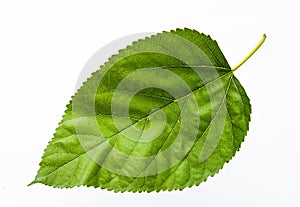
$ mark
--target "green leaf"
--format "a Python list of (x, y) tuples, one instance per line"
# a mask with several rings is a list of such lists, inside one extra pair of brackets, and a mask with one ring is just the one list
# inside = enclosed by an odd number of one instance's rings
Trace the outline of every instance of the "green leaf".
[(198, 185), (209, 177), (215, 175), (235, 154), (239, 149), (249, 128), (251, 108), (246, 92), (236, 78), (216, 42), (209, 37), (194, 30), (188, 29), (177, 29), (176, 31), (164, 32), (135, 42), (112, 57), (82, 85), (69, 104), (53, 138), (45, 150), (38, 173), (32, 183), (41, 183), (55, 187), (66, 188), (77, 186), (93, 186), (121, 192), (128, 191), (138, 192), (145, 191), (175, 190)]

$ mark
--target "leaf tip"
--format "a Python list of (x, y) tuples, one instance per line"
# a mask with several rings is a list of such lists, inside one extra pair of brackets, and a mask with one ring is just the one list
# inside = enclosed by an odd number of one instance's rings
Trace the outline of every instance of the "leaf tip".
[(27, 187), (33, 186), (32, 185), (37, 183), (37, 181), (35, 180), (33, 181), (28, 184), (27, 183)]

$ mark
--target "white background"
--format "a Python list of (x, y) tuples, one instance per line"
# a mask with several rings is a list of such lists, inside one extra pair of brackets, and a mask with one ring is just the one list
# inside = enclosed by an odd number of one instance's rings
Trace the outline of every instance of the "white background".
[[(300, 121), (299, 104), (300, 47), (299, 10), (298, 1), (257, 0), (247, 1), (236, 0), (216, 1), (207, 0), (163, 1), (47, 1), (6, 1), (0, 0), (0, 90), (1, 94), (0, 121), (1, 132), (0, 137), (0, 206), (106, 206), (122, 206), (126, 207), (149, 206), (224, 206), (232, 207), (239, 206), (247, 207), (260, 206), (300, 206), (300, 169), (299, 165), (300, 151), (299, 125)], [(219, 174), (199, 186), (179, 192), (144, 193), (138, 194), (129, 193), (117, 194), (104, 190), (84, 187), (71, 189), (55, 189), (39, 184), (27, 187), (36, 174), (42, 153), (60, 120), (66, 105), (74, 91), (77, 78), (86, 62), (98, 49), (117, 38), (138, 32), (156, 32), (178, 28), (189, 27), (210, 35), (217, 40), (231, 67), (243, 58), (259, 40), (264, 32), (268, 35), (267, 40), (260, 50), (235, 73), (245, 88), (251, 100), (253, 110), (250, 131), (236, 157), (221, 170)]]

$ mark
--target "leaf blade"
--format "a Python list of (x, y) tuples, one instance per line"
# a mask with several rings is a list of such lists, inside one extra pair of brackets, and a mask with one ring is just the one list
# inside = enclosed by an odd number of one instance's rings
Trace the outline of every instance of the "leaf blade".
[[(169, 33), (165, 32), (136, 42), (114, 56), (81, 87), (67, 108), (66, 113), (59, 125), (53, 139), (46, 149), (40, 165), (41, 167), (33, 183), (41, 183), (58, 187), (71, 187), (84, 185), (104, 188), (116, 191), (130, 191), (137, 192), (181, 189), (199, 184), (219, 171), (234, 155), (246, 135), (249, 127), (251, 108), (249, 100), (244, 90), (233, 74), (224, 56), (216, 43), (210, 37), (189, 29), (178, 30)], [(120, 114), (114, 114), (109, 107), (118, 86), (122, 80), (129, 77), (133, 72), (140, 71), (144, 74), (152, 75), (151, 70), (156, 70), (161, 68), (177, 75), (171, 78), (168, 72), (164, 72), (159, 75), (165, 75), (165, 81), (154, 75), (159, 81), (154, 83), (165, 90), (159, 91), (153, 89), (139, 93), (129, 84), (125, 90), (120, 91), (124, 100), (130, 99), (131, 95), (139, 96), (129, 115), (122, 114), (125, 109), (121, 110)], [(176, 160), (171, 152), (159, 157), (161, 151), (166, 152), (174, 143), (177, 137), (171, 133), (179, 133), (178, 125), (186, 102), (191, 96), (195, 96), (199, 108), (190, 107), (189, 114), (194, 114), (197, 110), (202, 111), (199, 115), (201, 120), (195, 140), (184, 140), (188, 143), (192, 142), (191, 146), (187, 146), (182, 143), (174, 148), (177, 151), (189, 149), (184, 156), (168, 166), (168, 162)], [(158, 122), (164, 119), (162, 115), (155, 117), (155, 115), (166, 111), (167, 116), (174, 113), (168, 120), (165, 132), (155, 140), (149, 142), (141, 142), (140, 138), (151, 139), (143, 135), (147, 126), (146, 120), (151, 118)], [(136, 166), (130, 159), (132, 155), (154, 157), (155, 163), (151, 160)], [(135, 176), (126, 176), (105, 168), (105, 161), (130, 173)], [(89, 118), (94, 116), (93, 112), (97, 114), (96, 121), (102, 126), (105, 140), (99, 140), (98, 127), (92, 124)], [(185, 91), (172, 83), (178, 75), (187, 84), (190, 91)], [(226, 116), (224, 128), (218, 131), (219, 122), (213, 124), (216, 116)], [(215, 147), (210, 150), (212, 144), (206, 141), (211, 139), (209, 133), (215, 130), (212, 134), (220, 136)], [(116, 149), (129, 155), (121, 159), (109, 155)], [(154, 80), (133, 79), (135, 85), (141, 85), (148, 81), (148, 86)], [(204, 158), (204, 162), (199, 161), (199, 157), (204, 148), (210, 156)], [(119, 118), (118, 123), (122, 123), (124, 128), (120, 130), (113, 125), (115, 117)], [(136, 140), (126, 139), (123, 134), (127, 129), (131, 130), (130, 135), (136, 138)], [(153, 113), (144, 107), (147, 103), (150, 108), (159, 107)], [(160, 168), (151, 165), (167, 165), (166, 169), (159, 172)], [(103, 84), (98, 86), (99, 76), (103, 75)], [(180, 91), (181, 97), (174, 98), (175, 91)], [(119, 101), (116, 108), (122, 108), (124, 102)], [(209, 96), (218, 97), (215, 104)], [(136, 133), (134, 127), (142, 129), (140, 134)], [(185, 137), (189, 137), (189, 130), (184, 130)], [(95, 159), (91, 159), (89, 152), (94, 152)], [(150, 167), (148, 175), (141, 176)], [(172, 91), (174, 95), (168, 94), (162, 91)], [(85, 143), (83, 147), (81, 142), (84, 135)], [(79, 105), (74, 109), (74, 101)], [(218, 110), (227, 115), (218, 114)], [(145, 170), (137, 170), (136, 167), (140, 167)], [(225, 93), (219, 92), (226, 88)], [(211, 74), (213, 69), (217, 74)], [(238, 106), (231, 103), (238, 102)], [(106, 141), (110, 143), (103, 146)], [(199, 72), (203, 80), (199, 78)], [(223, 100), (221, 104), (217, 101)], [(157, 99), (157, 96), (164, 99)], [(242, 126), (239, 121), (243, 121)], [(235, 119), (231, 120), (232, 115)]]

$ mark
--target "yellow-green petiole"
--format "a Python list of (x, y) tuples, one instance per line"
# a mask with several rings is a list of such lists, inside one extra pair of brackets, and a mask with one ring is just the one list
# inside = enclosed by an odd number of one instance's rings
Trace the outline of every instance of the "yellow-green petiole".
[(244, 64), (255, 52), (259, 49), (264, 42), (266, 38), (266, 35), (264, 34), (259, 42), (251, 52), (239, 63), (230, 70), (234, 71), (237, 70), (240, 66)]

